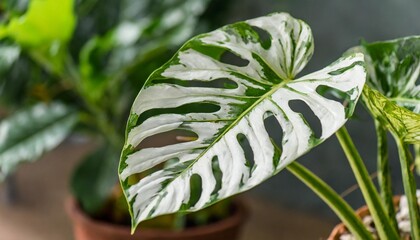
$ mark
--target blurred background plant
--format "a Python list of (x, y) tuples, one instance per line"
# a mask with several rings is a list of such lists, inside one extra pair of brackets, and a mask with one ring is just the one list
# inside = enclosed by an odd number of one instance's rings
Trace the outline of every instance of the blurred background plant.
[(96, 148), (77, 168), (71, 181), (72, 192), (83, 208), (89, 215), (119, 222), (129, 222), (125, 201), (117, 183), (117, 169), (120, 150), (123, 144), (125, 123), (131, 103), (146, 79), (154, 69), (166, 62), (178, 47), (192, 35), (219, 26), (220, 17), (229, 6), (229, 1), (211, 0), (147, 0), (141, 1), (129, 0), (117, 1), (107, 0), (103, 1), (93, 0), (78, 1), (68, 0), (8, 0), (0, 2), (0, 102), (1, 106), (0, 141), (0, 177), (4, 178), (12, 173), (20, 163), (38, 159), (45, 152), (51, 150), (75, 131), (88, 134), (97, 140)]
[[(23, 140), (31, 141), (31, 136), (40, 136), (43, 131), (49, 139), (53, 126), (66, 131), (60, 136), (67, 136), (75, 131), (86, 133), (108, 142), (99, 129), (96, 117), (86, 106), (83, 96), (77, 92), (69, 78), (65, 81), (36, 60), (31, 52), (38, 48), (25, 46), (18, 42), (7, 29), (12, 21), (26, 15), (28, 8), (33, 1), (25, 0), (1, 0), (0, 5), (0, 113), (2, 121), (0, 131), (1, 140), (0, 153), (1, 172), (13, 172), (17, 162), (9, 161), (4, 163), (5, 156), (9, 153), (26, 155), (18, 147), (25, 145)], [(195, 33), (207, 31), (228, 23), (259, 16), (276, 11), (286, 11), (311, 24), (317, 48), (316, 53), (303, 73), (316, 70), (332, 61), (350, 46), (356, 45), (362, 35), (368, 41), (390, 39), (419, 33), (420, 25), (413, 24), (419, 20), (418, 10), (420, 6), (419, 2), (408, 0), (396, 1), (363, 0), (349, 1), (267, 0), (263, 1), (243, 0), (213, 0), (208, 2), (203, 13), (198, 14), (193, 30)], [(109, 101), (115, 106), (118, 105), (109, 98), (109, 92), (113, 90), (110, 84), (101, 85), (103, 81), (98, 78), (108, 76), (115, 70), (107, 69), (108, 65), (117, 47), (106, 46), (103, 40), (100, 48), (91, 42), (91, 50), (85, 50), (85, 56), (91, 67), (84, 68), (84, 74), (95, 77), (95, 80), (82, 78), (82, 49), (89, 49), (88, 44), (93, 38), (102, 39), (112, 34), (124, 20), (123, 15), (123, 7), (131, 1), (91, 0), (79, 0), (73, 3), (74, 7), (70, 14), (76, 19), (70, 37), (66, 41), (67, 63), (71, 62), (85, 87), (89, 86), (97, 92), (103, 92), (103, 98), (97, 104), (107, 105)], [(336, 189), (355, 207), (365, 204), (359, 191), (354, 191), (350, 194), (346, 189), (353, 189), (355, 182), (352, 172), (336, 160), (344, 157), (336, 140), (330, 140), (315, 151), (302, 157), (302, 163), (324, 179)], [(307, 212), (332, 216), (332, 212), (310, 191), (291, 174), (286, 172), (271, 179), (266, 183), (253, 190), (253, 194), (287, 206), (293, 209), (302, 209)], [(137, 89), (131, 88), (133, 82), (141, 83), (150, 72), (168, 59), (180, 45), (162, 45), (161, 51), (151, 52), (149, 60), (129, 69), (129, 74), (124, 75), (118, 88), (119, 102), (130, 102), (130, 93), (137, 93)], [(351, 121), (347, 126), (354, 136), (364, 158), (371, 159), (366, 162), (369, 172), (376, 172), (375, 150), (376, 146), (373, 124), (369, 115), (359, 107), (357, 111), (358, 121)], [(23, 126), (41, 126), (38, 128), (28, 128), (16, 133), (13, 142), (8, 139), (13, 136), (4, 132), (20, 128), (7, 126), (16, 120), (11, 117), (23, 112), (32, 113), (28, 109), (41, 103), (35, 112), (49, 109), (56, 114), (43, 114), (49, 117), (38, 123), (32, 115), (20, 117)], [(96, 192), (98, 196), (111, 190), (105, 187), (110, 185), (99, 180), (101, 176), (106, 176), (105, 168), (93, 171), (99, 176), (91, 176), (92, 172), (79, 170), (81, 172), (89, 173), (87, 177), (74, 177), (83, 185), (83, 179), (94, 178), (100, 187), (103, 183), (103, 190)], [(85, 205), (103, 199), (92, 194), (82, 194), (91, 190), (79, 188), (76, 192), (85, 197)], [(402, 184), (399, 171), (393, 171), (393, 181), (396, 193), (402, 193)], [(52, 31), (52, 24), (58, 24), (58, 20), (44, 14), (42, 22)], [(140, 1), (149, 4), (148, 8), (157, 11), (162, 1)], [(97, 168), (100, 157), (92, 157), (90, 161), (84, 161), (86, 165)], [(137, 41), (149, 42), (154, 40), (145, 33)], [(390, 148), (390, 160), (399, 157), (395, 148)], [(390, 161), (391, 169), (399, 169), (399, 161)], [(135, 12), (137, 1), (133, 0), (130, 12)], [(75, 127), (72, 131), (66, 130), (64, 122)], [(33, 143), (35, 148), (42, 152), (47, 150)], [(63, 70), (69, 75), (69, 67), (64, 63)], [(172, 12), (170, 8), (162, 7), (160, 11)], [(59, 7), (50, 7), (56, 12), (64, 10)], [(150, 15), (143, 12), (139, 17), (146, 18)], [(29, 160), (38, 155), (31, 152)], [(323, 159), (322, 165), (313, 159)], [(135, 84), (135, 88), (140, 88), (142, 84)], [(117, 122), (117, 115), (111, 116)], [(118, 128), (123, 128), (123, 120)], [(60, 0), (60, 4), (64, 4), (65, 0)], [(103, 86), (102, 90), (94, 86)], [(157, 3), (150, 7), (151, 2)], [(98, 144), (98, 149), (104, 144)], [(41, 42), (46, 43), (45, 37)], [(7, 134), (8, 140), (3, 139)]]

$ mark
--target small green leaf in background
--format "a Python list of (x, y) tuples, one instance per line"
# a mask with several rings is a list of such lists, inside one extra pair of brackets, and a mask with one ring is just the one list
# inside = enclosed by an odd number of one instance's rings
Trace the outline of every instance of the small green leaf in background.
[(80, 204), (84, 211), (85, 211), (91, 216), (95, 216), (105, 203), (105, 200), (109, 197), (112, 190), (118, 181), (118, 177), (115, 170), (118, 168), (118, 163), (119, 153), (115, 151), (109, 146), (105, 145), (86, 157), (77, 168), (74, 173), (72, 178), (71, 185), (72, 192)]
[(71, 38), (76, 21), (76, 19), (73, 13), (73, 0), (62, 0), (58, 1), (54, 0), (31, 0), (27, 12), (22, 16), (10, 19), (6, 26), (3, 26), (3, 32), (0, 32), (0, 38), (8, 36), (14, 39), (18, 43), (26, 47), (35, 47), (56, 41), (61, 42), (66, 42)]
[(68, 41), (71, 39), (76, 22), (76, 17), (74, 14), (74, 0), (31, 0), (27, 11), (24, 15), (17, 17), (13, 17), (4, 25), (0, 25), (0, 40), (7, 37), (10, 38), (23, 47), (28, 48), (37, 59), (47, 65), (53, 71), (59, 72), (63, 66), (65, 54), (65, 47)]
[(12, 172), (16, 167), (20, 163), (37, 159), (45, 152), (53, 149), (65, 139), (76, 122), (77, 118), (77, 113), (72, 109), (60, 103), (45, 104), (41, 103), (23, 110), (1, 121), (0, 126), (0, 178), (3, 178)]

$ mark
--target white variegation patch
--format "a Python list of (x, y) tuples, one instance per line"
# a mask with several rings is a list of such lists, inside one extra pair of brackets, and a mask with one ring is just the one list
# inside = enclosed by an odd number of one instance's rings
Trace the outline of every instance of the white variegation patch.
[[(341, 58), (329, 66), (319, 71), (294, 80), (296, 75), (307, 63), (313, 52), (313, 42), (310, 28), (304, 23), (284, 13), (277, 13), (268, 16), (230, 25), (192, 39), (183, 47), (171, 61), (152, 74), (133, 105), (131, 119), (128, 125), (126, 142), (120, 166), (120, 178), (130, 205), (133, 218), (133, 226), (146, 219), (165, 214), (181, 211), (196, 211), (219, 200), (250, 189), (280, 171), (290, 163), (330, 136), (342, 126), (348, 118), (347, 109), (340, 102), (326, 98), (317, 93), (318, 86), (327, 86), (347, 94), (347, 101), (354, 104), (361, 94), (366, 76), (361, 53)], [(190, 141), (160, 147), (136, 149), (148, 137), (173, 130), (187, 130), (195, 133), (198, 137)], [(316, 139), (313, 131), (301, 114), (292, 110), (289, 105), (290, 100), (300, 100), (306, 103), (320, 120), (322, 128), (322, 135)], [(263, 121), (270, 116), (275, 116), (283, 130), (282, 152), (274, 146)], [(204, 47), (226, 50), (249, 62), (246, 66), (238, 66), (220, 61), (219, 57), (206, 54)], [(194, 103), (210, 103), (221, 108), (212, 112), (199, 112), (177, 113), (172, 109)], [(187, 84), (198, 81), (207, 83), (217, 79), (227, 79), (236, 83), (236, 88), (204, 86), (192, 86)], [(191, 203), (190, 180), (193, 175), (199, 175), (202, 187), (197, 201)], [(250, 165), (238, 140), (238, 135), (245, 135), (254, 153), (253, 166)], [(129, 177), (174, 160), (176, 161), (164, 168), (154, 172), (133, 184), (128, 181)], [(258, 27), (270, 35), (269, 47), (264, 48), (258, 34), (252, 27)], [(157, 109), (164, 111), (141, 119), (146, 112)], [(221, 173), (217, 176), (212, 162), (217, 162)]]

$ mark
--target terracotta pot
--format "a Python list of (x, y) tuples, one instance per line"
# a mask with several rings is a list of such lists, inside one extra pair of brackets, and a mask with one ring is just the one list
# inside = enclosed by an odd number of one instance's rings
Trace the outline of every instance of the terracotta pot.
[(227, 218), (211, 224), (192, 228), (188, 228), (179, 232), (167, 230), (143, 229), (139, 229), (131, 236), (129, 226), (125, 226), (117, 225), (92, 219), (81, 210), (74, 198), (69, 198), (66, 202), (66, 210), (72, 221), (74, 226), (74, 239), (77, 240), (226, 240), (234, 240), (239, 238), (240, 231), (246, 219), (247, 212), (242, 202), (238, 201), (234, 201), (234, 211), (232, 215)]
[[(339, 223), (341, 224), (336, 225), (328, 238), (328, 240), (339, 240), (340, 236), (345, 233), (348, 232), (347, 229), (343, 223)], [(366, 205), (356, 210), (356, 215), (361, 219), (370, 214), (368, 207)], [(394, 205), (396, 208), (399, 204), (400, 196), (396, 196), (393, 199)]]

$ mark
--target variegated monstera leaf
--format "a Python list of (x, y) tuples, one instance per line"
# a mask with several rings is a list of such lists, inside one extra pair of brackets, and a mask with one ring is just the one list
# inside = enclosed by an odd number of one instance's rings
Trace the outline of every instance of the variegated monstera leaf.
[[(170, 213), (181, 211), (187, 212), (199, 210), (220, 200), (249, 189), (277, 173), (290, 163), (323, 141), (341, 127), (352, 113), (354, 105), (361, 93), (366, 77), (362, 53), (341, 58), (320, 71), (295, 79), (296, 74), (305, 66), (313, 52), (313, 39), (309, 26), (285, 13), (276, 13), (271, 15), (229, 25), (215, 31), (197, 36), (187, 42), (171, 60), (152, 74), (139, 94), (133, 105), (127, 128), (127, 136), (119, 170), (121, 182), (128, 200), (133, 219), (133, 227), (143, 220)], [(153, 136), (176, 130), (193, 132), (197, 136), (187, 141), (161, 147), (140, 147), (145, 140)], [(319, 119), (322, 126), (322, 134), (317, 138), (303, 115), (292, 110), (288, 103), (294, 100), (303, 101)], [(271, 140), (263, 121), (273, 115), (283, 129), (282, 145), (277, 147)], [(340, 100), (327, 98), (318, 93), (324, 87), (341, 91), (348, 104), (343, 105)], [(248, 160), (239, 139), (246, 137), (255, 157)], [(224, 56), (241, 59), (236, 65)]]
[(413, 36), (389, 41), (370, 43), (365, 43), (356, 50), (364, 53), (368, 72), (368, 83), (364, 92), (364, 100), (371, 113), (385, 124), (392, 132), (396, 134), (406, 142), (411, 143), (420, 144), (420, 87), (419, 83), (420, 67), (420, 36)]
[(48, 104), (40, 103), (22, 110), (0, 121), (0, 181), (13, 172), (20, 163), (31, 161), (39, 159), (44, 153), (53, 149), (58, 145), (70, 134), (72, 129), (77, 122), (78, 114), (75, 110), (59, 102), (53, 102)]

